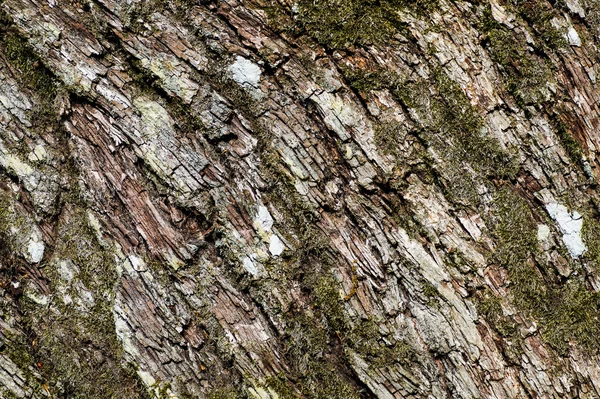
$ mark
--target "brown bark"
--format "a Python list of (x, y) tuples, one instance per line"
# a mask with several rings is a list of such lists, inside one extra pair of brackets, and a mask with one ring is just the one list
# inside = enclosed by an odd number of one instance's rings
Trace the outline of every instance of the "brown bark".
[(0, 397), (101, 398), (589, 398), (600, 397), (600, 368), (598, 361), (600, 228), (597, 187), (599, 138), (597, 71), (600, 8), (590, 0), (390, 1), (347, 0), (253, 1), (111, 1), (2, 0), (0, 60)]

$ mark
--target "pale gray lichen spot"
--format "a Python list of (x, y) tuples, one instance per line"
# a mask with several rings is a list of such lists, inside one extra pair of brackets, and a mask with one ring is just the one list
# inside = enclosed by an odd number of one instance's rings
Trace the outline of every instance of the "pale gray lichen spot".
[(273, 219), (271, 215), (266, 206), (262, 205), (261, 204), (258, 208), (257, 218), (256, 220), (265, 231), (270, 231), (273, 225)]
[(115, 331), (124, 352), (125, 352), (126, 358), (133, 359), (139, 358), (140, 354), (133, 340), (135, 334), (131, 327), (127, 321), (127, 306), (122, 301), (122, 296), (118, 295), (113, 308), (113, 316), (115, 324)]
[(269, 251), (273, 256), (277, 256), (281, 255), (281, 254), (285, 248), (284, 244), (283, 243), (280, 238), (276, 235), (272, 235), (270, 238)]
[(237, 56), (235, 62), (228, 67), (228, 71), (230, 72), (233, 79), (235, 81), (242, 86), (249, 86), (257, 88), (260, 81), (261, 74), (261, 70), (259, 66), (251, 61), (241, 56)]
[(579, 15), (580, 18), (585, 18), (585, 11), (581, 4), (580, 4), (579, 0), (566, 0), (566, 4), (569, 10), (570, 11), (575, 14)]
[(20, 160), (16, 155), (11, 154), (7, 154), (0, 159), (0, 164), (6, 168), (12, 171), (21, 179), (24, 179), (29, 176), (33, 174), (34, 171), (32, 167), (26, 163)]
[(92, 211), (88, 210), (86, 212), (88, 224), (93, 230), (97, 239), (100, 243), (104, 245), (106, 243), (104, 239), (103, 240), (102, 228), (100, 222), (96, 217)]
[(145, 139), (155, 139), (160, 138), (161, 134), (172, 135), (173, 129), (173, 122), (165, 108), (157, 102), (144, 97), (137, 97), (132, 103), (141, 116), (141, 121), (144, 128)]
[(183, 67), (177, 58), (163, 54), (156, 54), (148, 58), (143, 58), (140, 60), (143, 67), (151, 70), (154, 75), (158, 77), (161, 81), (164, 89), (175, 94), (182, 99), (184, 103), (189, 104), (198, 91), (199, 87), (197, 83), (190, 79), (185, 67)]
[(243, 267), (250, 273), (255, 276), (258, 275), (258, 269), (255, 264), (253, 260), (249, 257), (244, 257), (243, 262)]
[(279, 399), (280, 397), (277, 393), (272, 390), (273, 389), (268, 388), (267, 387), (268, 391), (261, 387), (257, 386), (255, 387), (249, 387), (248, 390), (249, 394), (251, 395), (253, 399)]
[(49, 297), (45, 295), (41, 294), (38, 293), (31, 290), (26, 290), (25, 296), (30, 300), (35, 303), (39, 305), (44, 306), (48, 305), (49, 301)]
[(172, 392), (168, 383), (161, 383), (161, 380), (157, 381), (148, 371), (138, 370), (137, 373), (141, 380), (151, 393), (151, 397), (155, 398), (175, 399), (179, 396)]
[(571, 213), (564, 205), (556, 203), (546, 203), (546, 209), (551, 218), (556, 222), (560, 230), (563, 234), (562, 238), (565, 245), (570, 254), (573, 258), (577, 258), (583, 254), (587, 249), (581, 236), (581, 231), (583, 224), (583, 220), (581, 215), (575, 211)]
[(81, 283), (77, 282), (74, 286), (77, 292), (77, 297), (78, 307), (83, 311), (89, 311), (94, 305), (96, 301), (93, 292), (89, 290)]
[(285, 248), (285, 246), (279, 237), (272, 233), (272, 229), (274, 221), (267, 207), (259, 204), (256, 218), (255, 219), (253, 225), (259, 236), (264, 242), (269, 243), (269, 251), (272, 256), (279, 256)]
[(68, 282), (71, 282), (74, 277), (75, 267), (70, 260), (63, 260), (59, 261), (57, 270), (61, 278), (62, 279)]
[(549, 238), (550, 234), (550, 230), (548, 226), (544, 224), (540, 224), (542, 225), (538, 225), (538, 230), (537, 235), (538, 241), (543, 242), (547, 240)]
[(45, 247), (44, 242), (34, 237), (29, 242), (27, 250), (28, 253), (27, 260), (32, 263), (39, 263), (43, 258)]
[(566, 34), (568, 42), (572, 46), (580, 47), (582, 43), (580, 38), (577, 32), (574, 28), (573, 26), (569, 26), (569, 27)]
[(33, 151), (28, 155), (28, 159), (32, 162), (39, 161), (44, 161), (47, 159), (48, 155), (46, 149), (41, 145), (36, 145)]
[(134, 255), (127, 256), (129, 261), (134, 270), (139, 272), (147, 270), (146, 269), (146, 265), (144, 261), (140, 258)]

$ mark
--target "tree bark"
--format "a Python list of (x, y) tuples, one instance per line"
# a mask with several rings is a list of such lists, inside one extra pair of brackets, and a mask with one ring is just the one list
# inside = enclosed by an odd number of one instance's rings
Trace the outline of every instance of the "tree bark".
[(596, 398), (600, 397), (600, 196), (597, 191), (600, 116), (598, 82), (600, 6), (593, 0), (296, 0), (209, 1), (1, 0), (0, 37), (0, 398)]

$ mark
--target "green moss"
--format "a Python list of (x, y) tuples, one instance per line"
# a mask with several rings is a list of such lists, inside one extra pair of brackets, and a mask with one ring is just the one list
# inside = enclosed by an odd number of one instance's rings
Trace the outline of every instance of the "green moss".
[(401, 144), (407, 136), (407, 131), (406, 127), (394, 122), (386, 122), (376, 126), (374, 134), (375, 143), (380, 150), (384, 153), (390, 155), (397, 160), (401, 160), (403, 156), (402, 152), (400, 150)]
[(31, 341), (28, 342), (28, 340), (24, 334), (15, 334), (9, 333), (5, 335), (7, 345), (4, 351), (4, 354), (9, 357), (12, 362), (19, 368), (25, 378), (24, 386), (28, 388), (31, 393), (43, 395), (47, 394), (47, 392), (44, 388), (44, 380), (38, 375), (31, 371), (35, 369), (35, 360), (30, 353), (31, 349)]
[(63, 214), (59, 225), (52, 259), (45, 269), (51, 285), (55, 287), (62, 283), (56, 270), (61, 260), (67, 260), (76, 265), (77, 271), (72, 284), (65, 287), (65, 292), (75, 301), (86, 297), (81, 293), (86, 290), (93, 299), (84, 307), (63, 304), (61, 294), (51, 299), (52, 306), (41, 306), (29, 299), (27, 295), (20, 300), (20, 306), (24, 316), (23, 325), (33, 338), (27, 350), (30, 358), (29, 365), (39, 370), (46, 385), (52, 395), (80, 398), (111, 398), (115, 397), (148, 398), (145, 388), (131, 368), (123, 367), (122, 349), (116, 336), (112, 309), (113, 287), (117, 278), (113, 252), (98, 241), (93, 228), (89, 226), (85, 212), (79, 209), (73, 209)]
[(521, 341), (519, 326), (511, 317), (504, 315), (501, 303), (502, 303), (501, 299), (490, 292), (486, 291), (477, 296), (475, 304), (478, 314), (494, 327), (502, 337), (507, 338), (520, 343)]
[(549, 100), (551, 94), (547, 83), (552, 81), (552, 72), (547, 60), (540, 57), (528, 49), (525, 36), (507, 28), (503, 25), (496, 22), (491, 15), (491, 10), (488, 5), (483, 16), (481, 26), (487, 36), (488, 49), (493, 60), (498, 64), (505, 81), (507, 89), (515, 98), (518, 104), (522, 106), (541, 103)]
[(297, 20), (302, 28), (312, 36), (320, 43), (330, 48), (345, 48), (356, 45), (367, 45), (389, 40), (397, 29), (402, 27), (402, 23), (397, 16), (396, 9), (403, 2), (397, 1), (343, 0), (319, 0), (313, 1), (303, 0), (298, 2), (298, 9)]
[(598, 220), (598, 214), (596, 210), (596, 213), (587, 213), (583, 215), (583, 225), (581, 234), (587, 248), (587, 252), (585, 253), (585, 257), (590, 260), (592, 265), (596, 271), (600, 272), (600, 223)]
[(284, 318), (286, 320), (286, 338), (284, 342), (285, 351), (288, 358), (296, 371), (302, 374), (308, 374), (313, 364), (319, 362), (327, 351), (330, 337), (320, 320), (313, 316), (299, 312), (285, 314)]
[(141, 2), (131, 2), (126, 9), (122, 18), (125, 26), (135, 33), (139, 34), (143, 33), (147, 28), (146, 24), (150, 22), (152, 14), (157, 13), (161, 13), (165, 15), (171, 14), (177, 17), (180, 21), (185, 20), (188, 15), (189, 7), (193, 5), (189, 1), (183, 0), (149, 0)]
[(344, 366), (339, 363), (340, 359), (332, 359), (330, 352), (340, 333), (332, 335), (330, 327), (319, 318), (300, 312), (294, 314), (289, 313), (284, 316), (287, 320), (286, 335), (283, 342), (288, 363), (292, 366), (292, 370), (299, 380), (297, 387), (305, 397), (317, 399), (334, 398), (359, 398), (357, 390), (342, 373)]
[(291, 387), (291, 382), (286, 378), (285, 374), (281, 373), (278, 375), (267, 378), (265, 382), (266, 386), (276, 393), (280, 399), (297, 399), (300, 397)]
[(522, 356), (525, 352), (525, 344), (521, 332), (521, 326), (516, 322), (512, 316), (503, 315), (501, 304), (502, 300), (490, 292), (486, 290), (475, 297), (475, 303), (478, 314), (485, 319), (490, 326), (496, 330), (499, 335), (503, 338), (501, 349), (505, 357), (511, 361), (517, 364), (521, 362)]
[(500, 299), (489, 291), (484, 293), (477, 297), (476, 307), (478, 314), (484, 317), (488, 320), (494, 320), (500, 317), (503, 313)]
[(340, 285), (329, 273), (318, 277), (316, 284), (307, 280), (308, 286), (312, 286), (312, 290), (315, 304), (320, 312), (324, 314), (329, 326), (333, 331), (342, 332), (348, 330), (346, 316), (343, 305), (343, 301), (340, 295)]
[(340, 369), (336, 368), (335, 362), (327, 361), (314, 364), (310, 373), (304, 381), (302, 385), (302, 393), (308, 397), (316, 399), (359, 399), (360, 395), (356, 386), (351, 385), (348, 378), (343, 376)]
[[(419, 131), (412, 133), (422, 139), (425, 146), (434, 148), (449, 165), (444, 165), (444, 176), (451, 178), (446, 188), (452, 199), (468, 198), (467, 203), (476, 203), (478, 196), (471, 181), (464, 177), (470, 175), (469, 168), (482, 178), (492, 177), (510, 179), (515, 176), (519, 166), (516, 158), (503, 149), (495, 138), (489, 136), (485, 127), (484, 120), (457, 83), (453, 81), (441, 70), (435, 70), (430, 81), (423, 80), (411, 81), (384, 70), (376, 70), (368, 71), (343, 70), (350, 82), (357, 90), (366, 91), (387, 88), (398, 102), (416, 114), (415, 121)], [(403, 141), (407, 134), (406, 127), (389, 122), (378, 125), (375, 131), (375, 142), (382, 151), (397, 158), (401, 157), (397, 143)]]
[(565, 353), (569, 348), (568, 341), (573, 341), (596, 354), (600, 348), (600, 338), (597, 333), (600, 326), (598, 315), (600, 308), (600, 293), (590, 290), (583, 279), (572, 280), (564, 287), (556, 288), (549, 299), (548, 307), (544, 315), (545, 328), (542, 332), (544, 338), (553, 344), (561, 353)]
[(208, 394), (208, 399), (241, 399), (246, 397), (246, 395), (241, 394), (236, 388), (232, 387), (227, 387), (225, 388), (219, 388), (214, 390)]
[(560, 118), (560, 116), (556, 116), (552, 119), (554, 119), (555, 131), (563, 147), (567, 153), (569, 157), (576, 165), (580, 165), (582, 161), (583, 154), (583, 150), (580, 144), (573, 136), (569, 131), (566, 125)]
[(586, 16), (586, 20), (590, 27), (592, 37), (598, 38), (600, 34), (600, 5), (597, 1), (593, 0), (583, 0), (581, 3), (584, 8)]
[(274, 2), (267, 2), (262, 8), (266, 10), (271, 26), (278, 31), (284, 31), (289, 34), (300, 35), (305, 32), (321, 44), (330, 49), (345, 49), (354, 46), (388, 43), (394, 40), (394, 35), (407, 32), (405, 23), (401, 20), (399, 12), (411, 12), (420, 17), (424, 17), (438, 8), (438, 0), (385, 0), (381, 1), (371, 0), (301, 0), (295, 4), (294, 10), (285, 10), (278, 4)]
[(439, 307), (437, 300), (440, 296), (440, 294), (436, 287), (432, 284), (427, 281), (423, 281), (422, 284), (422, 290), (423, 294), (428, 300), (428, 305), (431, 307), (435, 307), (433, 308)]
[(504, 151), (496, 140), (488, 135), (484, 125), (483, 118), (471, 104), (468, 98), (457, 83), (448, 78), (449, 77), (438, 70), (435, 74), (435, 84), (442, 101), (433, 112), (439, 116), (434, 125), (438, 131), (444, 133), (452, 139), (454, 148), (452, 157), (465, 160), (480, 174), (484, 176), (494, 176), (502, 178), (510, 178), (514, 177), (518, 169), (515, 159)]
[(17, 395), (11, 391), (7, 390), (9, 389), (0, 388), (0, 396), (5, 399), (19, 399)]
[[(523, 315), (530, 315), (538, 321), (542, 338), (561, 354), (566, 354), (569, 349), (569, 343), (573, 342), (594, 353), (600, 351), (600, 338), (596, 332), (600, 326), (600, 321), (597, 315), (600, 308), (600, 294), (590, 289), (586, 281), (582, 277), (572, 276), (566, 284), (552, 274), (552, 271), (546, 263), (536, 263), (537, 253), (537, 230), (532, 213), (526, 201), (508, 189), (500, 190), (496, 200), (499, 220), (496, 229), (499, 246), (493, 258), (508, 270), (513, 303), (521, 310)], [(594, 230), (587, 225), (585, 235)], [(488, 305), (484, 310), (494, 309)]]
[(0, 46), (7, 60), (18, 74), (17, 80), (33, 93), (37, 102), (32, 118), (34, 122), (41, 123), (56, 119), (53, 103), (57, 93), (57, 83), (52, 73), (46, 68), (37, 54), (33, 51), (32, 47), (13, 30), (4, 26), (0, 28)]
[(0, 235), (3, 236), (8, 232), (9, 227), (12, 223), (12, 217), (16, 214), (12, 205), (12, 199), (8, 191), (0, 190)]
[(137, 34), (143, 33), (145, 29), (145, 23), (149, 22), (149, 19), (152, 13), (158, 11), (158, 6), (159, 1), (138, 2), (134, 2), (126, 9), (123, 17), (124, 23), (131, 31)]
[[(406, 126), (400, 126), (392, 122), (384, 122), (375, 127), (375, 142), (381, 151), (398, 159), (402, 157), (398, 143), (404, 141), (408, 134), (419, 138), (426, 147), (432, 147), (446, 161), (442, 173), (449, 181), (445, 188), (448, 195), (456, 201), (466, 198), (465, 204), (477, 203), (479, 196), (470, 180), (464, 176), (472, 175), (471, 169), (480, 178), (492, 177), (506, 179), (512, 179), (516, 174), (519, 167), (516, 157), (501, 148), (497, 140), (489, 136), (485, 127), (484, 120), (457, 83), (453, 81), (441, 70), (435, 70), (430, 80), (408, 80), (388, 71), (377, 69), (367, 71), (346, 69), (342, 70), (350, 84), (359, 91), (366, 92), (373, 90), (388, 89), (398, 102), (414, 112), (417, 131), (408, 133)], [(426, 160), (430, 156), (424, 152), (423, 156)]]
[(380, 67), (360, 68), (353, 68), (343, 65), (341, 67), (341, 71), (345, 79), (350, 86), (356, 90), (367, 93), (376, 90), (388, 89), (391, 91), (399, 88), (405, 83), (406, 79), (403, 79), (396, 73), (388, 71)]
[(172, 388), (171, 384), (167, 382), (156, 381), (156, 382), (149, 387), (151, 392), (151, 395), (152, 399), (168, 399), (170, 398), (170, 394), (169, 394)]
[(412, 362), (417, 360), (417, 354), (415, 350), (411, 345), (404, 341), (393, 341), (387, 344), (383, 341), (383, 335), (380, 330), (379, 323), (372, 319), (366, 319), (359, 322), (343, 337), (345, 347), (352, 349), (368, 362), (371, 368), (379, 368), (389, 366), (396, 364), (408, 365)]
[[(442, 161), (439, 165), (430, 160), (427, 165), (434, 181), (440, 185), (446, 194), (454, 203), (472, 206), (479, 203), (480, 197), (473, 180), (484, 185), (490, 178), (503, 179), (513, 179), (519, 168), (518, 159), (502, 148), (496, 139), (489, 136), (483, 119), (458, 84), (453, 81), (441, 70), (435, 70), (430, 80), (408, 81), (387, 72), (362, 74), (359, 80), (361, 88), (387, 87), (398, 102), (410, 110), (416, 125), (416, 130), (408, 132), (425, 147), (431, 148)], [(385, 153), (401, 159), (397, 144), (407, 136), (405, 127), (396, 126), (392, 123), (385, 123), (376, 128), (375, 141), (379, 148)], [(421, 157), (428, 160), (431, 156), (427, 151)], [(433, 170), (439, 166), (439, 170)]]
[(407, 365), (416, 359), (416, 353), (408, 342), (392, 340), (386, 343), (383, 339), (377, 322), (371, 319), (358, 321), (353, 325), (343, 309), (343, 301), (339, 293), (339, 285), (334, 279), (321, 276), (313, 293), (315, 300), (314, 315), (310, 316), (302, 313), (286, 315), (289, 324), (287, 330), (289, 335), (285, 338), (287, 356), (294, 368), (301, 376), (299, 387), (303, 394), (313, 398), (325, 398), (330, 383), (338, 387), (331, 393), (332, 397), (357, 397), (356, 389), (340, 376), (331, 379), (332, 369), (340, 366), (326, 360), (332, 346), (340, 344), (346, 355), (346, 350), (356, 353), (366, 360), (371, 367), (378, 368), (399, 364)]
[(511, 290), (516, 304), (525, 309), (529, 310), (543, 305), (547, 295), (547, 289), (533, 262), (529, 262), (537, 249), (537, 228), (530, 209), (526, 201), (509, 189), (503, 188), (497, 193), (495, 201), (499, 219), (495, 230), (498, 237), (498, 248), (494, 255), (494, 260), (507, 269), (511, 283)]
[(25, 83), (29, 88), (33, 89), (42, 96), (47, 96), (52, 100), (56, 94), (55, 81), (53, 76), (44, 66), (41, 60), (26, 41), (11, 31), (4, 31), (0, 37), (6, 57), (13, 67), (19, 72)]
[(551, 3), (545, 0), (515, 0), (513, 2), (517, 14), (530, 24), (535, 34), (541, 42), (543, 47), (546, 51), (551, 50), (557, 50), (566, 47), (568, 44), (564, 36), (564, 32), (562, 32), (550, 23), (553, 18), (560, 16), (560, 10), (552, 7)]

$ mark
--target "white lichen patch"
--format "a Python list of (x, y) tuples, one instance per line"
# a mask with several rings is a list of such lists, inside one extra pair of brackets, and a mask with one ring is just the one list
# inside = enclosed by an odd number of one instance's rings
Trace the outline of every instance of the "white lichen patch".
[(253, 225), (258, 235), (264, 242), (269, 243), (269, 251), (272, 256), (279, 256), (285, 250), (285, 245), (279, 237), (272, 232), (274, 221), (267, 207), (263, 205), (258, 206), (257, 214), (254, 220)]
[[(45, 246), (42, 232), (30, 215), (19, 211), (12, 203), (6, 204), (8, 209), (7, 216), (2, 222), (6, 225), (3, 226), (7, 228), (15, 247), (20, 254), (24, 258), (30, 263), (39, 263), (43, 258), (45, 250)], [(12, 188), (18, 190), (18, 185)]]
[(540, 224), (542, 225), (538, 225), (538, 230), (537, 235), (538, 241), (543, 242), (547, 240), (549, 238), (550, 234), (550, 230), (548, 226), (544, 224)]
[(29, 242), (27, 249), (27, 256), (26, 257), (29, 262), (34, 263), (39, 263), (43, 258), (45, 247), (44, 242), (37, 238), (32, 238)]
[(166, 109), (157, 102), (143, 97), (138, 97), (133, 102), (135, 109), (140, 113), (145, 135), (145, 139), (156, 139), (162, 134), (166, 134), (171, 135), (173, 130), (173, 122)]
[(120, 304), (116, 304), (113, 309), (113, 313), (115, 321), (115, 331), (118, 338), (121, 344), (123, 351), (129, 356), (135, 358), (140, 356), (139, 352), (133, 341), (134, 334), (130, 327), (125, 318), (126, 312), (121, 308)]
[(73, 279), (77, 268), (76, 267), (70, 260), (62, 260), (57, 263), (59, 264), (58, 265), (57, 270), (61, 279), (67, 282), (71, 282)]
[(40, 145), (36, 145), (32, 152), (28, 155), (28, 159), (32, 162), (37, 162), (35, 161), (41, 162), (46, 160), (48, 156), (47, 152), (44, 146)]
[(172, 92), (182, 99), (186, 104), (190, 103), (197, 92), (199, 88), (198, 84), (189, 78), (189, 74), (183, 70), (185, 69), (176, 58), (161, 54), (149, 59), (145, 58), (141, 59), (141, 63), (144, 68), (149, 68), (161, 81), (164, 89), (168, 91)]
[(12, 154), (7, 154), (2, 163), (5, 167), (15, 173), (18, 177), (22, 179), (32, 174), (34, 170), (32, 167), (22, 161), (16, 156)]
[(284, 244), (283, 243), (280, 238), (276, 235), (272, 235), (270, 238), (269, 251), (273, 256), (277, 256), (281, 255), (281, 254), (285, 248)]
[(256, 223), (255, 226), (257, 225), (261, 227), (264, 231), (270, 231), (273, 225), (273, 219), (267, 207), (263, 205), (259, 205), (256, 219)]
[(580, 38), (577, 32), (574, 28), (573, 26), (569, 26), (569, 27), (566, 34), (568, 42), (572, 46), (580, 47), (582, 43)]
[(105, 241), (102, 237), (102, 230), (100, 222), (96, 217), (92, 211), (88, 210), (87, 209), (86, 213), (88, 224), (93, 230), (98, 241), (104, 245)]
[(129, 255), (128, 258), (129, 262), (134, 270), (138, 272), (145, 271), (146, 269), (146, 265), (143, 259), (139, 258), (140, 257), (133, 255)]
[(228, 71), (230, 72), (231, 76), (235, 82), (237, 82), (240, 86), (257, 88), (260, 81), (261, 74), (261, 70), (259, 66), (251, 61), (241, 56), (237, 56), (235, 62), (228, 67)]
[(248, 257), (244, 257), (242, 262), (244, 269), (254, 276), (258, 275), (258, 269), (253, 259), (252, 258), (247, 256)]
[(96, 301), (93, 292), (89, 290), (79, 281), (74, 287), (77, 293), (77, 300), (78, 308), (82, 311), (86, 312), (93, 308)]
[(276, 392), (269, 388), (268, 388), (268, 392), (265, 388), (257, 386), (258, 387), (249, 387), (248, 390), (249, 394), (251, 395), (253, 399), (279, 399), (280, 397)]
[(180, 259), (173, 253), (169, 253), (167, 256), (167, 263), (173, 270), (177, 271), (180, 267), (184, 266), (184, 262)]
[(140, 378), (145, 385), (149, 387), (154, 385), (155, 383), (156, 385), (156, 380), (153, 378), (151, 374), (147, 372), (142, 370), (138, 370), (137, 373)]
[(560, 230), (563, 234), (562, 238), (565, 245), (570, 254), (574, 258), (579, 258), (587, 249), (581, 236), (581, 230), (583, 226), (583, 220), (581, 215), (576, 211), (571, 213), (564, 205), (556, 203), (549, 203), (545, 206), (549, 215), (557, 224)]
[(585, 11), (581, 4), (580, 4), (579, 0), (566, 0), (566, 4), (569, 10), (570, 11), (575, 14), (579, 15), (580, 18), (585, 18)]
[(25, 295), (28, 299), (35, 303), (39, 305), (44, 306), (48, 305), (49, 301), (49, 297), (45, 295), (36, 292), (32, 290), (26, 290)]

